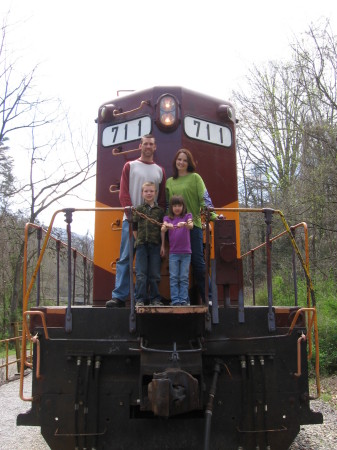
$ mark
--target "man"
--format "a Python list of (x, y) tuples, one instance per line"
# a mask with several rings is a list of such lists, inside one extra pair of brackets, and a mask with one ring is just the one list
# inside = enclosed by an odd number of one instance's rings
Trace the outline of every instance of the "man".
[[(166, 205), (165, 191), (166, 175), (164, 169), (154, 162), (154, 154), (156, 150), (156, 145), (154, 136), (150, 135), (146, 135), (141, 138), (139, 147), (141, 151), (141, 156), (137, 160), (126, 163), (123, 168), (121, 177), (119, 199), (122, 207), (132, 206), (136, 207), (142, 204), (142, 187), (145, 182), (151, 181), (155, 184), (158, 195), (157, 199), (158, 205), (165, 209)], [(115, 288), (112, 293), (112, 299), (106, 302), (106, 307), (124, 307), (129, 294), (130, 289), (129, 282), (129, 224), (124, 213), (122, 229), (120, 252), (120, 257), (116, 267)]]

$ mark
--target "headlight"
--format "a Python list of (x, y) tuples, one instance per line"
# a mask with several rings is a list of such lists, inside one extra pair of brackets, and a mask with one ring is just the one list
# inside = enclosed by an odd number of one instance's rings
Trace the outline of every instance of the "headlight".
[(158, 102), (157, 117), (157, 124), (160, 128), (170, 130), (175, 129), (178, 125), (179, 122), (178, 117), (178, 103), (176, 99), (171, 95), (165, 94), (160, 98)]

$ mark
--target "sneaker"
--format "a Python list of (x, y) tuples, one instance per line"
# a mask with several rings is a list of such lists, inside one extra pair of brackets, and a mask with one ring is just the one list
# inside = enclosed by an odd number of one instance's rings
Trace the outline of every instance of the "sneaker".
[(151, 306), (163, 306), (163, 303), (158, 299), (155, 300), (151, 302)]
[(139, 306), (144, 306), (144, 301), (139, 300), (141, 301), (136, 301), (136, 307), (138, 306), (141, 307)]
[(180, 306), (180, 302), (178, 301), (174, 302), (172, 302), (171, 301), (170, 306)]
[(117, 298), (114, 298), (106, 302), (106, 307), (113, 308), (120, 308), (125, 307), (125, 302)]
[(186, 301), (181, 301), (180, 304), (180, 306), (190, 306), (190, 302)]

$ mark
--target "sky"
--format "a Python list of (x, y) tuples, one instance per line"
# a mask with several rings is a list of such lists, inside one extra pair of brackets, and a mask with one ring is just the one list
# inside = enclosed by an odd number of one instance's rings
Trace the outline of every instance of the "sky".
[(290, 59), (290, 43), (310, 26), (325, 18), (329, 18), (333, 30), (337, 30), (337, 0), (284, 0), (278, 3), (267, 0), (244, 0), (233, 2), (222, 0), (174, 0), (168, 1), (142, 0), (0, 0), (0, 16), (2, 20), (9, 11), (7, 23), (16, 24), (10, 36), (10, 45), (21, 55), (20, 62), (23, 71), (29, 71), (35, 64), (40, 63), (36, 80), (39, 88), (46, 97), (59, 97), (76, 116), (94, 130), (99, 105), (117, 97), (117, 91), (143, 89), (158, 85), (180, 85), (216, 97), (230, 100), (232, 91), (244, 86), (245, 77), (252, 65), (260, 65), (272, 60), (282, 61)]

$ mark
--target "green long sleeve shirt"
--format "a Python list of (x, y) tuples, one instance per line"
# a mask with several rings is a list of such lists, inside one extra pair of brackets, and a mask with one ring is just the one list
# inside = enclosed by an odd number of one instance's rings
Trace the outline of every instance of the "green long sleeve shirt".
[(200, 213), (201, 208), (205, 207), (204, 197), (204, 193), (206, 189), (205, 185), (200, 175), (194, 172), (193, 173), (189, 173), (185, 176), (179, 177), (175, 179), (172, 177), (167, 180), (166, 185), (166, 195), (167, 203), (169, 203), (170, 198), (174, 195), (179, 195), (184, 198), (187, 208), (187, 212), (192, 214), (194, 226), (201, 228), (202, 227)]

